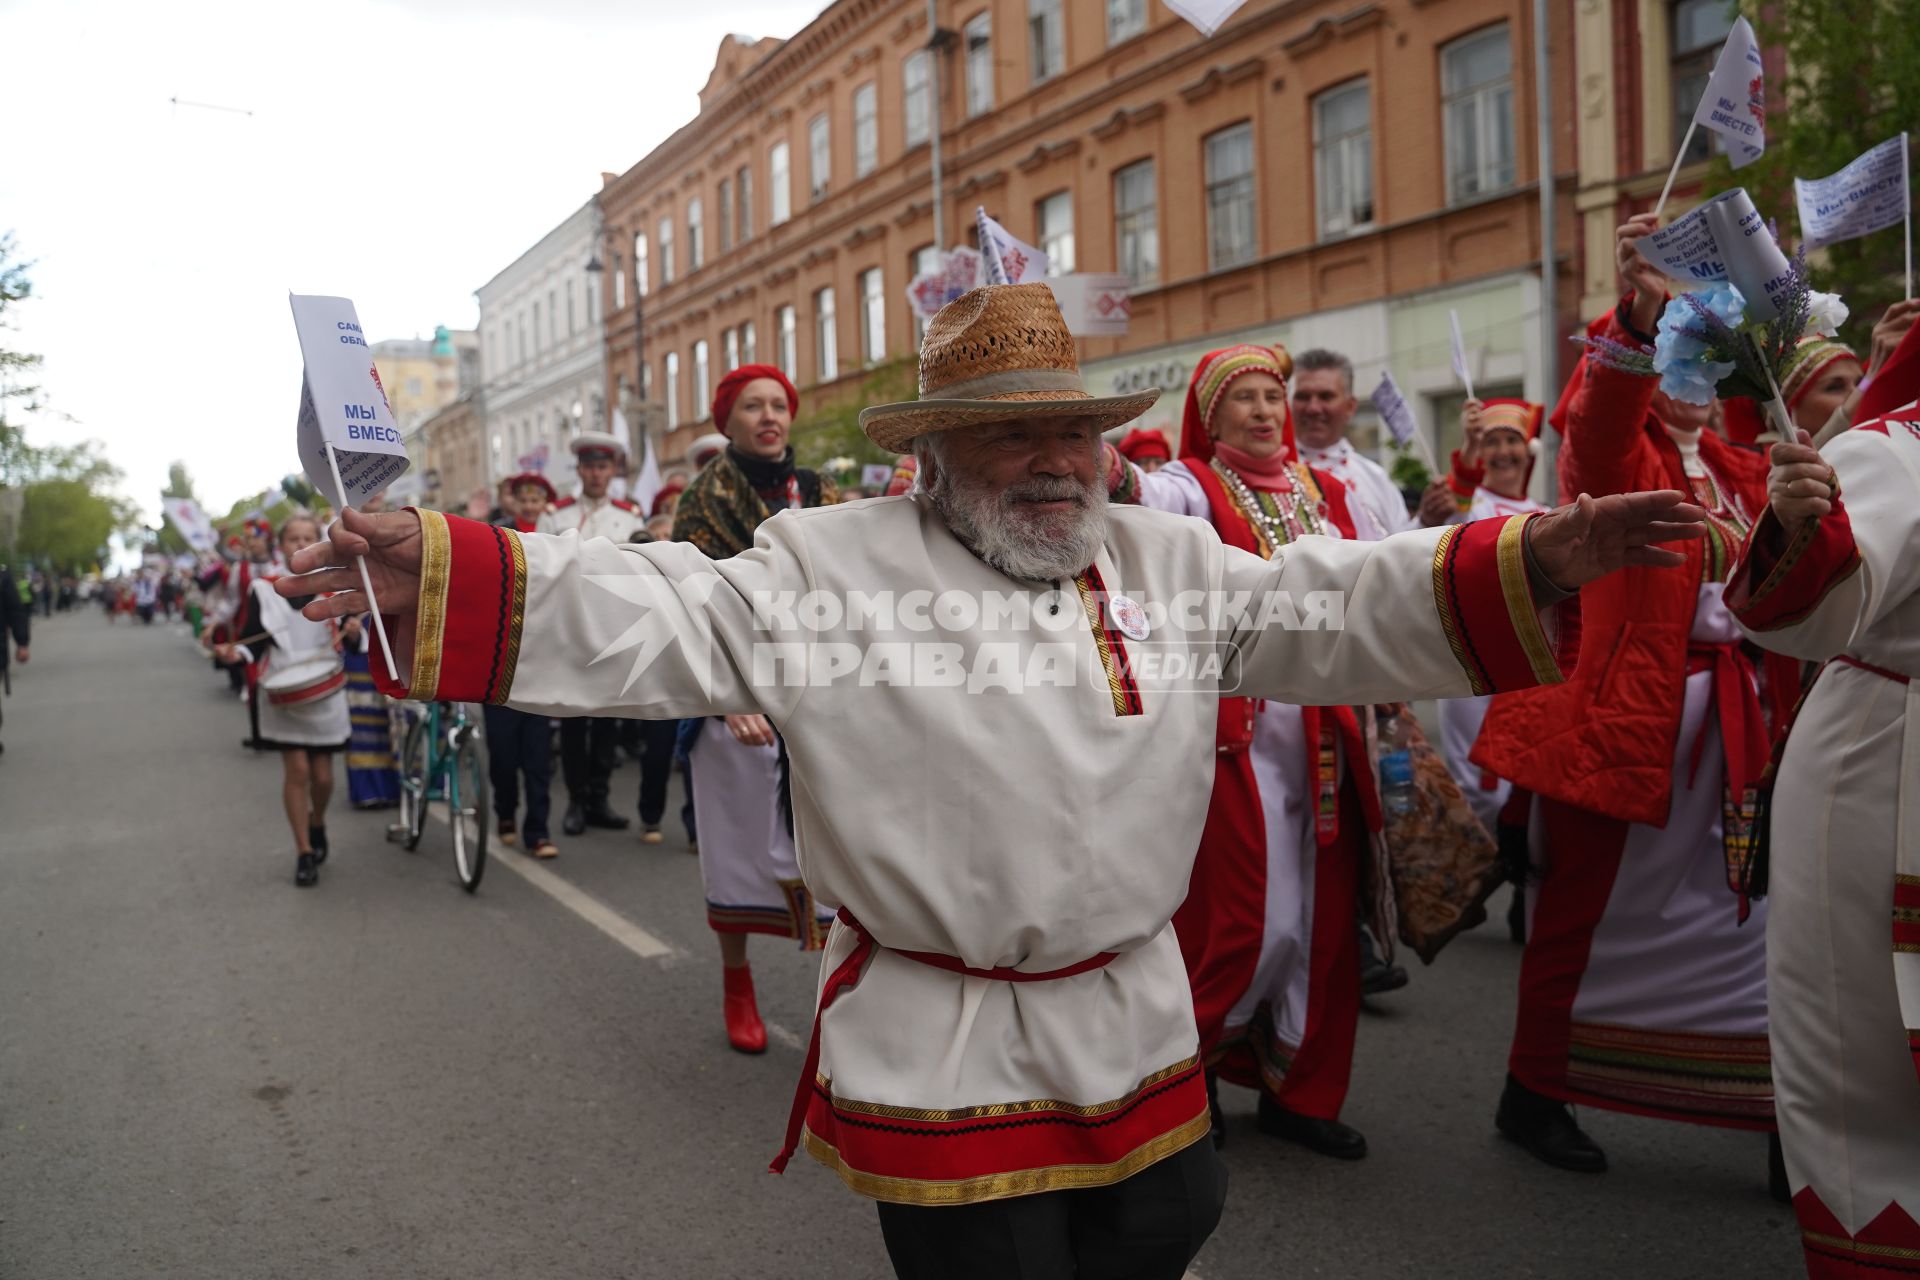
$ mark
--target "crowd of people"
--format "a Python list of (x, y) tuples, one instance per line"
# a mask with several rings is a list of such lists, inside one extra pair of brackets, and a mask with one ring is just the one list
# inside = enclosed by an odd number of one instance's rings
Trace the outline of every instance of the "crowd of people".
[[(1865, 359), (1828, 338), (1798, 348), (1781, 389), (1794, 440), (1746, 401), (1690, 405), (1605, 360), (1583, 359), (1556, 405), (1468, 398), (1448, 473), (1410, 493), (1354, 444), (1354, 365), (1340, 352), (1231, 344), (1196, 362), (1177, 441), (1130, 426), (1157, 393), (1090, 397), (1052, 297), (1042, 286), (989, 286), (936, 316), (921, 347), (920, 400), (863, 412), (868, 437), (901, 457), (885, 500), (853, 503), (794, 455), (799, 390), (774, 366), (735, 368), (714, 391), (711, 434), (646, 509), (620, 495), (631, 465), (622, 438), (589, 432), (573, 440), (574, 494), (530, 471), (469, 502), (469, 514), (353, 512), (329, 536), (304, 512), (244, 538), (170, 597), (204, 607), (208, 650), (248, 704), (248, 746), (279, 752), (297, 885), (317, 882), (339, 754), (356, 807), (394, 804), (394, 698), (480, 703), (499, 840), (543, 860), (592, 827), (660, 845), (676, 772), (721, 969), (719, 1022), (735, 1051), (765, 1051), (747, 944), (756, 932), (824, 952), (820, 1007), (780, 1166), (799, 1143), (880, 1206), (885, 1244), (902, 1276), (970, 1274), (1131, 1249), (1148, 1275), (1178, 1276), (1219, 1215), (1222, 1085), (1254, 1091), (1259, 1132), (1338, 1160), (1365, 1158), (1368, 1139), (1343, 1121), (1361, 999), (1407, 983), (1394, 955), (1404, 841), (1451, 871), (1462, 925), (1508, 880), (1520, 957), (1513, 1038), (1493, 1125), (1548, 1166), (1598, 1174), (1609, 1160), (1573, 1107), (1765, 1133), (1766, 1185), (1800, 1215), (1811, 1270), (1920, 1253), (1920, 936), (1920, 845), (1902, 808), (1911, 522), (1920, 472), (1920, 305), (1890, 307)], [(871, 679), (871, 654), (901, 637), (842, 620), (806, 634), (803, 680), (767, 665), (768, 596), (917, 590), (1014, 593), (1042, 630), (1074, 622), (1098, 687), (1026, 681), (1012, 698), (981, 681)], [(1343, 595), (1344, 627), (1212, 625), (1237, 674), (1205, 699), (1157, 689), (1146, 641), (1170, 624), (1143, 607), (1190, 589)], [(1647, 348), (1672, 286), (1633, 247), (1652, 220), (1620, 228), (1621, 302), (1589, 334)], [(388, 621), (412, 637), (413, 670), (389, 680), (346, 554), (368, 552)], [(943, 618), (934, 629), (968, 655), (991, 649), (981, 628)], [(622, 751), (640, 766), (631, 818), (610, 785)], [(869, 654), (852, 677), (819, 654), (845, 640)], [(1437, 700), (1436, 748), (1426, 748), (1412, 703)], [(1546, 432), (1558, 432), (1558, 474), (1535, 475)], [(557, 754), (565, 800), (556, 832), (549, 800)], [(1409, 741), (1435, 764), (1403, 771)]]

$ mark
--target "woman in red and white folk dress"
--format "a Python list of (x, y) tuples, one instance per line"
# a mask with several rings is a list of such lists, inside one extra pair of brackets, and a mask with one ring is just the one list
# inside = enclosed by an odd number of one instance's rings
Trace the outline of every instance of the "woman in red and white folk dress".
[(1728, 588), (1729, 604), (1750, 637), (1774, 652), (1825, 662), (1794, 718), (1776, 774), (1771, 812), (1768, 945), (1774, 1075), (1788, 1184), (1803, 1236), (1808, 1272), (1816, 1278), (1920, 1276), (1920, 821), (1920, 556), (1920, 405), (1910, 405), (1841, 433), (1816, 453), (1807, 444), (1775, 446), (1768, 512), (1756, 526)]
[[(1764, 457), (1728, 444), (1706, 428), (1712, 406), (1677, 403), (1658, 393), (1655, 380), (1588, 359), (1565, 415), (1561, 492), (1598, 495), (1667, 487), (1688, 491), (1710, 514), (1710, 538), (1687, 548), (1684, 569), (1631, 569), (1581, 596), (1577, 624), (1561, 634), (1578, 645), (1578, 669), (1565, 685), (1495, 699), (1471, 761), (1533, 793), (1533, 865), (1517, 1022), (1497, 1124), (1501, 1133), (1556, 1167), (1595, 1173), (1606, 1168), (1604, 1151), (1572, 1120), (1567, 1103), (1770, 1133), (1774, 1126), (1767, 1034), (1764, 903), (1749, 906), (1740, 889), (1751, 849), (1752, 800), (1770, 745), (1758, 671), (1723, 600), (1724, 584), (1751, 521), (1764, 506)], [(1607, 337), (1650, 347), (1668, 282), (1634, 247), (1658, 223), (1640, 214), (1618, 230), (1618, 265), (1630, 292), (1607, 322)], [(1771, 693), (1792, 700), (1791, 671), (1770, 674)]]
[[(1463, 411), (1463, 447), (1453, 455), (1447, 484), (1457, 511), (1454, 522), (1526, 514), (1548, 509), (1527, 494), (1545, 407), (1516, 399), (1496, 399), (1484, 402), (1470, 397)], [(1449, 769), (1472, 809), (1491, 834), (1496, 828), (1500, 812), (1512, 793), (1511, 784), (1472, 764), (1469, 758), (1493, 695), (1474, 697), (1439, 701), (1438, 708), (1441, 749)]]
[[(1349, 1086), (1360, 996), (1360, 948), (1354, 924), (1360, 867), (1380, 811), (1371, 768), (1348, 765), (1367, 758), (1353, 707), (1306, 707), (1231, 697), (1221, 703), (1212, 801), (1188, 897), (1174, 921), (1192, 987), (1211, 1092), (1218, 1077), (1257, 1090), (1259, 1129), (1342, 1159), (1364, 1157), (1365, 1137), (1338, 1119)], [(1292, 365), (1284, 350), (1244, 344), (1209, 353), (1198, 363), (1188, 390), (1179, 460), (1150, 473), (1136, 465), (1117, 487), (1137, 490), (1141, 505), (1209, 520), (1225, 542), (1268, 558), (1302, 537), (1374, 540), (1384, 535), (1365, 512), (1349, 506), (1343, 483), (1299, 461), (1285, 384)]]
[[(282, 801), (296, 847), (295, 884), (305, 888), (317, 883), (318, 867), (327, 857), (326, 813), (334, 787), (333, 756), (346, 750), (351, 734), (344, 665), (337, 660), (341, 644), (364, 644), (359, 618), (352, 617), (336, 623), (310, 621), (299, 612), (309, 599), (286, 600), (274, 590), (272, 578), (262, 574), (253, 579), (237, 623), (237, 640), (216, 646), (216, 659), (224, 665), (249, 664), (260, 668), (260, 683), (253, 689), (259, 747), (280, 752), (283, 766)], [(303, 662), (319, 667), (334, 658), (331, 675), (315, 684), (306, 698), (290, 703), (275, 702), (268, 693), (275, 672)], [(296, 513), (282, 524), (277, 542), (282, 555), (289, 556), (320, 540), (319, 522), (310, 514)]]

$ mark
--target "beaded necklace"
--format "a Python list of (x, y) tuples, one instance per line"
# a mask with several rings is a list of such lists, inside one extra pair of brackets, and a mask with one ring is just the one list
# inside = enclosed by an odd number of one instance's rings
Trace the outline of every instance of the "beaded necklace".
[(1234, 505), (1252, 529), (1264, 558), (1270, 558), (1279, 547), (1297, 541), (1300, 537), (1326, 533), (1326, 525), (1321, 509), (1322, 496), (1303, 464), (1293, 463), (1287, 469), (1287, 488), (1282, 492), (1255, 491), (1240, 475), (1215, 457), (1210, 464), (1225, 486)]

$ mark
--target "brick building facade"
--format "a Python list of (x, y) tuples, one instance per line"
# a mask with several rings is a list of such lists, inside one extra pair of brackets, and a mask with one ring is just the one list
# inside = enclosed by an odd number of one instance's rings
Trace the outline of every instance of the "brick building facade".
[[(1447, 312), (1460, 312), (1480, 393), (1549, 394), (1537, 373), (1541, 339), (1532, 6), (1519, 0), (1253, 0), (1210, 40), (1151, 0), (938, 0), (935, 30), (922, 0), (837, 0), (790, 40), (724, 40), (695, 119), (600, 191), (609, 394), (637, 385), (668, 428), (667, 459), (703, 430), (711, 388), (730, 365), (752, 359), (785, 365), (814, 402), (858, 396), (867, 370), (913, 357), (917, 333), (904, 288), (935, 245), (931, 133), (940, 130), (945, 243), (967, 243), (976, 204), (1072, 269), (1131, 273), (1136, 287), (1129, 334), (1083, 341), (1083, 362), (1096, 392), (1153, 382), (1169, 389), (1153, 420), (1174, 429), (1185, 378), (1199, 352), (1238, 339), (1340, 347), (1356, 360), (1363, 397), (1392, 353), (1394, 373), (1443, 444), (1458, 394), (1448, 365)], [(1555, 39), (1556, 155), (1571, 194), (1573, 57), (1564, 33)], [(1575, 244), (1571, 202), (1562, 201), (1560, 245)], [(1574, 290), (1562, 290), (1564, 330), (1576, 321)]]

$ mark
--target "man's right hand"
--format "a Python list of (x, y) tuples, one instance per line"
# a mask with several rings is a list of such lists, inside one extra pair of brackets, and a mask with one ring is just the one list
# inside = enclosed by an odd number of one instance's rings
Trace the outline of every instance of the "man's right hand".
[(366, 515), (349, 509), (330, 528), (329, 537), (294, 554), (288, 566), (293, 573), (275, 580), (274, 589), (284, 597), (317, 596), (301, 612), (314, 621), (367, 613), (372, 606), (364, 592), (356, 557), (363, 557), (383, 615), (411, 618), (418, 605), (422, 556), (420, 517), (412, 510)]

